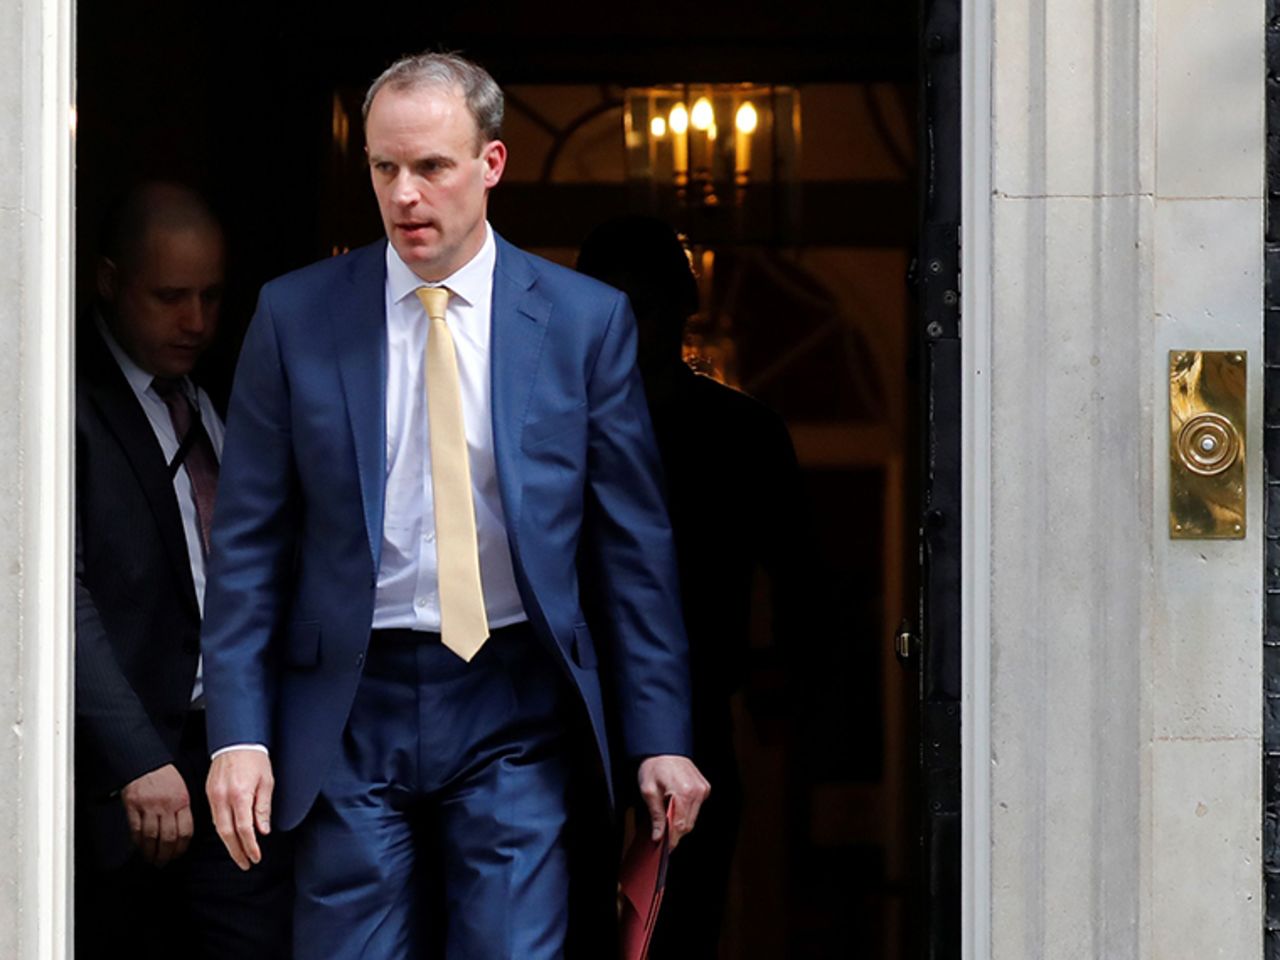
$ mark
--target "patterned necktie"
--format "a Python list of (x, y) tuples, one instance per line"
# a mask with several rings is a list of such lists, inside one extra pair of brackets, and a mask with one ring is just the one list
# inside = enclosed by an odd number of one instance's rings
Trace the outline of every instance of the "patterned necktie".
[(477, 532), (457, 360), (454, 343), (445, 318), (450, 292), (446, 287), (420, 287), (415, 291), (430, 320), (425, 358), (425, 377), (437, 550), (442, 643), (468, 663), (488, 638), (489, 632), (481, 579)]
[(171, 474), (176, 472), (178, 466), (184, 465), (190, 481), (199, 524), (203, 551), (207, 557), (218, 478), (218, 461), (211, 441), (198, 414), (193, 417), (194, 409), (181, 380), (155, 377), (152, 386), (166, 404), (180, 447), (171, 466)]

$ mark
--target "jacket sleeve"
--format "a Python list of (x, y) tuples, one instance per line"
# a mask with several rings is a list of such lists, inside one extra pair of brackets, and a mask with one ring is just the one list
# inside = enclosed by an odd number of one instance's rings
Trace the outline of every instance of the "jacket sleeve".
[(275, 690), (272, 642), (288, 601), (295, 549), (295, 509), (297, 480), (291, 440), (291, 410), (289, 389), (268, 289), (264, 288), (243, 345), (231, 395), (211, 545), (202, 639), (210, 752), (232, 744), (258, 743), (269, 747)]
[(85, 581), (80, 515), (78, 504), (75, 519), (75, 706), (77, 730), (97, 762), (81, 769), (92, 770), (91, 782), (78, 784), (78, 788), (93, 796), (106, 796), (146, 773), (173, 762), (172, 756), (135, 691), (121, 668), (92, 595)]
[(585, 545), (590, 551), (604, 614), (614, 643), (606, 662), (610, 664), (624, 752), (631, 760), (658, 754), (690, 755), (692, 748), (687, 640), (681, 610), (674, 543), (662, 490), (661, 468), (636, 359), (636, 323), (627, 299), (619, 295), (588, 377), (587, 394), (589, 414)]

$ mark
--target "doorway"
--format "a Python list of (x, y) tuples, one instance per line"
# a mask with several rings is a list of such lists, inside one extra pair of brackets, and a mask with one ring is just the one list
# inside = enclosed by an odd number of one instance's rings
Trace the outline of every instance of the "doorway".
[[(828, 611), (820, 641), (777, 634), (767, 577), (754, 592), (749, 653), (734, 720), (746, 802), (721, 957), (919, 957), (950, 891), (927, 895), (920, 837), (942, 837), (944, 821), (929, 818), (939, 784), (916, 773), (921, 742), (917, 668), (929, 674), (937, 644), (903, 670), (890, 644), (901, 623), (918, 624), (918, 504), (929, 459), (926, 371), (943, 371), (958, 332), (930, 337), (906, 281), (914, 258), (922, 309), (955, 290), (954, 215), (922, 195), (922, 113), (959, 109), (918, 80), (926, 58), (947, 52), (951, 33), (905, 4), (839, 11), (811, 0), (780, 11), (711, 6), (683, 11), (678, 22), (640, 21), (638, 11), (491, 9), (424, 16), (407, 8), (366, 24), (285, 3), (259, 6), (125, 3), (79, 9), (78, 234), (92, 239), (111, 195), (133, 180), (158, 176), (189, 181), (210, 195), (226, 223), (231, 256), (222, 341), (207, 364), (206, 383), (225, 398), (239, 339), (262, 281), (377, 237), (378, 223), (361, 171), (358, 94), (387, 61), (407, 49), (437, 46), (462, 50), (486, 65), (510, 92), (507, 137), (514, 161), (491, 207), (494, 226), (516, 244), (568, 264), (592, 225), (617, 212), (673, 212), (638, 195), (622, 132), (629, 90), (752, 83), (795, 91), (799, 114), (796, 155), (770, 184), (770, 217), (764, 226), (726, 227), (703, 201), (675, 209), (700, 271), (704, 305), (687, 340), (691, 363), (772, 407), (788, 424), (803, 475)], [(86, 304), (93, 244), (82, 240), (77, 286)], [(958, 855), (958, 844), (927, 849), (940, 863)], [(929, 630), (957, 612), (944, 603)], [(717, 491), (706, 491), (706, 510), (717, 509)]]

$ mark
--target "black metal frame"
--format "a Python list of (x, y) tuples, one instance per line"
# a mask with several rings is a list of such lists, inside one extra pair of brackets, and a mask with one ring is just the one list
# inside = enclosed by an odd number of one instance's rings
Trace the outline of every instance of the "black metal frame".
[(1280, 960), (1280, 0), (1268, 0), (1266, 97), (1267, 103), (1267, 197), (1266, 212), (1264, 363), (1265, 532), (1264, 687), (1264, 832), (1263, 866), (1266, 891), (1265, 924), (1265, 957), (1269, 960)]
[(921, 227), (916, 272), (919, 314), (918, 351), (922, 373), (923, 482), (921, 491), (920, 690), (921, 712), (922, 839), (928, 933), (924, 955), (930, 960), (949, 960), (960, 957), (961, 805), (960, 697), (961, 693), (960, 596), (961, 389), (959, 265), (961, 130), (960, 0), (921, 0)]

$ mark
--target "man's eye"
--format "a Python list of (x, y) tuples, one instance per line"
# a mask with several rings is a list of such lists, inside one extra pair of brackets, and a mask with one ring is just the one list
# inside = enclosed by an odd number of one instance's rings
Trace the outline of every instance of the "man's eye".
[(157, 291), (155, 295), (157, 299), (166, 304), (172, 304), (177, 303), (183, 299), (184, 293), (182, 290), (175, 290), (166, 289)]

